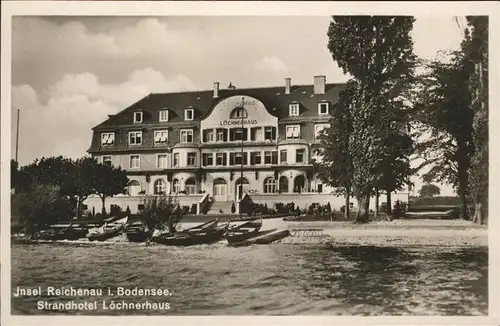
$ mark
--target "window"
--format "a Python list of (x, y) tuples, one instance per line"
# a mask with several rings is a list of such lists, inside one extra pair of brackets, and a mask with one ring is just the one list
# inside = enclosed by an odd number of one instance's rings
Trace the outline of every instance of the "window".
[(134, 132), (129, 132), (129, 145), (141, 145), (142, 143), (142, 132), (140, 131), (136, 131)]
[(103, 156), (102, 161), (102, 163), (103, 165), (112, 166), (112, 157), (110, 156)]
[(262, 128), (260, 127), (253, 127), (255, 128), (251, 128), (251, 141), (262, 141)]
[(219, 166), (226, 166), (227, 164), (227, 158), (225, 153), (216, 153), (216, 165)]
[(230, 154), (230, 165), (242, 165), (240, 164), (246, 165), (247, 163), (247, 153), (235, 152), (231, 153)]
[(179, 165), (179, 153), (174, 153), (173, 158), (173, 165), (174, 167), (178, 167)]
[(166, 109), (162, 110), (160, 110), (159, 113), (159, 121), (162, 122), (167, 122), (169, 117), (168, 112), (168, 110)]
[(250, 155), (250, 165), (253, 165), (262, 164), (261, 157), (261, 152), (251, 152)]
[(288, 125), (290, 126), (286, 126), (286, 139), (296, 139), (300, 138), (300, 125)]
[(180, 191), (180, 184), (178, 179), (174, 179), (172, 184), (173, 192), (175, 193), (179, 193)]
[(296, 163), (305, 163), (305, 149), (297, 149), (296, 152)]
[(180, 137), (181, 143), (192, 143), (193, 141), (193, 130), (191, 129), (182, 129), (184, 130), (180, 130)]
[(236, 108), (231, 112), (230, 117), (232, 119), (243, 118), (247, 118), (247, 111), (243, 108)]
[(210, 130), (204, 130), (203, 133), (203, 142), (211, 142), (215, 141), (215, 135), (214, 130), (208, 129)]
[(132, 169), (139, 168), (140, 166), (140, 156), (138, 155), (131, 155), (130, 158), (129, 167)]
[(264, 180), (264, 193), (275, 193), (276, 191), (276, 182), (273, 178), (269, 177)]
[(277, 164), (277, 151), (265, 151), (264, 154), (264, 164)]
[(154, 132), (154, 140), (155, 144), (166, 143), (168, 138), (168, 131), (166, 130), (158, 130)]
[(104, 145), (113, 145), (114, 143), (114, 133), (102, 133), (101, 136), (101, 144)]
[(246, 128), (233, 128), (229, 130), (230, 132), (230, 141), (242, 141), (242, 140), (246, 141), (247, 139), (248, 134), (247, 133), (248, 129)]
[(167, 168), (167, 155), (165, 154), (159, 154), (157, 157), (157, 167), (160, 168)]
[(227, 130), (225, 129), (217, 129), (217, 134), (216, 141), (219, 142), (226, 142), (227, 140)]
[(138, 111), (140, 112), (135, 112), (134, 115), (134, 123), (142, 123), (143, 119), (143, 112), (142, 112)]
[(265, 127), (265, 140), (275, 140), (276, 138), (276, 128), (274, 127)]
[(319, 103), (318, 106), (318, 114), (321, 115), (327, 115), (329, 112), (329, 107), (328, 103)]
[(185, 185), (185, 190), (187, 194), (196, 194), (196, 183), (194, 179), (190, 178), (191, 179), (186, 180)]
[(289, 116), (299, 116), (299, 104), (290, 104), (289, 107)]
[(315, 127), (315, 139), (319, 139), (318, 138), (322, 130), (326, 129), (330, 127), (330, 124), (316, 124)]
[(280, 153), (280, 163), (287, 163), (287, 150), (281, 150)]
[(191, 153), (187, 153), (187, 166), (195, 166), (196, 164), (196, 153), (194, 152), (189, 152)]
[(194, 119), (194, 109), (185, 109), (185, 119), (186, 121), (190, 121)]
[(202, 156), (202, 162), (203, 166), (212, 166), (213, 164), (213, 154), (211, 153), (203, 153)]
[(154, 186), (154, 194), (158, 195), (166, 193), (165, 192), (166, 188), (166, 184), (164, 180), (163, 179), (159, 179), (155, 181)]

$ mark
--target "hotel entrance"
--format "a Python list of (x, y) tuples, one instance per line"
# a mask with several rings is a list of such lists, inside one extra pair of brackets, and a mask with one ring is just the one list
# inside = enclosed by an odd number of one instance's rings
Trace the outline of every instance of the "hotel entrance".
[(238, 179), (235, 184), (236, 193), (235, 194), (235, 200), (239, 200), (240, 199), (240, 192), (243, 191), (243, 192), (241, 195), (242, 196), (248, 191), (250, 184), (249, 186), (249, 181), (245, 178), (241, 179)]
[(219, 178), (214, 181), (213, 190), (213, 196), (215, 201), (227, 201), (227, 184), (225, 180), (221, 178)]

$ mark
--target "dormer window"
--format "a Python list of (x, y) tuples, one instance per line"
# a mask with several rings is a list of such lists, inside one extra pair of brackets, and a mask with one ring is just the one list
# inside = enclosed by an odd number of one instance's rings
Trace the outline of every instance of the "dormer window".
[(299, 116), (299, 105), (298, 103), (294, 103), (289, 105), (289, 116)]
[(102, 133), (101, 136), (101, 144), (104, 145), (109, 146), (114, 144), (114, 135), (115, 137), (114, 133)]
[(169, 117), (167, 108), (159, 111), (159, 121), (162, 122), (167, 122)]
[(140, 112), (135, 112), (134, 115), (134, 123), (142, 123), (143, 121), (143, 112), (139, 111)]
[(192, 121), (194, 118), (194, 109), (185, 109), (185, 121)]
[(323, 102), (318, 104), (318, 114), (321, 115), (325, 115), (329, 114), (329, 103), (327, 102)]

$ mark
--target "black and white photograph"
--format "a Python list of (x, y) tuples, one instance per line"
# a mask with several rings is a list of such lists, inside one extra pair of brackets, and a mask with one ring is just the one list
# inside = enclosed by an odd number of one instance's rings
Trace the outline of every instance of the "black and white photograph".
[[(417, 6), (422, 10), (391, 11), (388, 4), (371, 13), (362, 1), (351, 14), (341, 10), (342, 3), (320, 5), (324, 9), (299, 12), (298, 2), (278, 3), (245, 13), (230, 14), (237, 4), (213, 3), (204, 15), (198, 11), (150, 4), (149, 14), (120, 13), (116, 8), (95, 3), (98, 13), (87, 9), (78, 12), (76, 3), (58, 8), (55, 0), (46, 12), (24, 14), (2, 2), (2, 37), (2, 242), (2, 312), (6, 326), (23, 316), (32, 325), (41, 316), (66, 316), (65, 325), (85, 316), (156, 316), (161, 324), (169, 323), (168, 316), (479, 317), (482, 324), (498, 324), (498, 265), (498, 231), (493, 199), (494, 157), (489, 155), (490, 137), (495, 137), (492, 96), (498, 96), (498, 7), (486, 2), (473, 10), (432, 10), (434, 3)], [(244, 323), (239, 318), (229, 324)]]

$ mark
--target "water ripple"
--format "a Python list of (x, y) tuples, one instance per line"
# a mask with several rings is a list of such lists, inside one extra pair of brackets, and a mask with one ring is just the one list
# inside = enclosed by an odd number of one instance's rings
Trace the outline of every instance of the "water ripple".
[[(117, 315), (124, 314), (225, 315), (311, 315), (315, 314), (332, 315), (486, 315), (488, 303), (488, 253), (486, 248), (409, 248), (349, 247), (329, 248), (322, 246), (278, 245), (232, 248), (221, 245), (178, 248), (127, 243), (107, 246), (81, 247), (50, 245), (29, 246), (12, 245), (12, 262), (12, 287), (65, 286), (111, 289), (116, 292), (117, 287), (164, 288), (172, 291), (172, 297), (143, 297), (109, 296), (106, 289), (104, 297), (43, 297), (49, 302), (72, 300), (80, 302), (94, 300), (146, 302), (170, 302), (171, 310), (106, 310), (50, 312), (54, 314), (74, 314)], [(39, 314), (36, 304), (40, 297), (12, 298), (12, 314)]]

